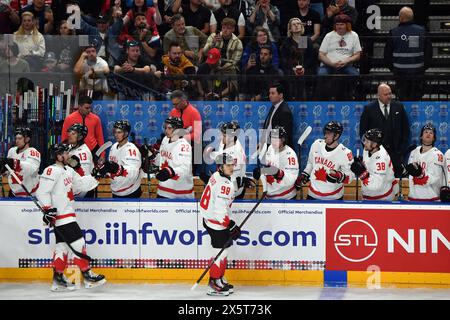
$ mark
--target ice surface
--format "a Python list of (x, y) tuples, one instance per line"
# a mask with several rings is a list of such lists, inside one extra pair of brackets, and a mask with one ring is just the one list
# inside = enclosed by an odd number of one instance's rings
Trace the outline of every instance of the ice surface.
[(90, 289), (83, 288), (70, 292), (60, 292), (56, 293), (50, 292), (50, 283), (36, 282), (19, 283), (15, 282), (1, 282), (0, 287), (0, 299), (4, 300), (13, 299), (24, 299), (28, 300), (43, 299), (85, 299), (90, 300), (94, 299), (121, 300), (134, 299), (139, 300), (143, 299), (150, 300), (203, 300), (207, 299), (222, 300), (276, 300), (280, 299), (287, 300), (295, 299), (316, 300), (346, 300), (350, 299), (367, 300), (385, 300), (394, 299), (407, 300), (416, 299), (425, 300), (430, 299), (435, 300), (450, 299), (450, 288), (405, 288), (389, 287), (378, 289), (359, 288), (355, 287), (348, 288), (340, 287), (288, 286), (255, 286), (235, 285), (235, 293), (227, 297), (211, 297), (206, 295), (206, 285), (199, 285), (195, 291), (191, 291), (192, 284), (142, 284), (108, 283), (101, 287)]

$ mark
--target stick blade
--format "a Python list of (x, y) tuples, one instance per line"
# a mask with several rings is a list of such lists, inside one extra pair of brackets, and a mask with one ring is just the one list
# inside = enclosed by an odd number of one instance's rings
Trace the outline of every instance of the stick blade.
[(310, 126), (308, 126), (304, 131), (298, 140), (298, 144), (300, 145), (304, 144), (303, 143), (310, 134), (312, 131), (312, 127)]
[(197, 288), (198, 284), (199, 283), (195, 283), (191, 288), (190, 290), (193, 291)]
[(107, 149), (111, 147), (113, 143), (110, 141), (108, 141), (102, 145), (96, 152), (95, 154), (99, 157), (101, 154), (102, 153)]

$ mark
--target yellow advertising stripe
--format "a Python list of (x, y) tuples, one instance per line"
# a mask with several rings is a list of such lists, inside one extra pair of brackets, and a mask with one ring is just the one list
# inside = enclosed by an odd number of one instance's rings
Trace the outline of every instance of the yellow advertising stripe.
[[(239, 284), (258, 285), (278, 285), (301, 284), (309, 283), (312, 284), (323, 284), (323, 271), (274, 270), (253, 270), (231, 269), (226, 272), (227, 279)], [(203, 270), (199, 269), (142, 269), (120, 268), (94, 268), (95, 272), (104, 274), (108, 280), (128, 281), (170, 282), (174, 283), (179, 282), (195, 282), (201, 274)], [(52, 270), (49, 268), (0, 268), (0, 281), (21, 280), (27, 281), (36, 280), (50, 280), (52, 276)], [(206, 283), (209, 275), (205, 275), (203, 282)]]
[[(385, 284), (429, 284), (446, 285), (450, 285), (450, 273), (429, 273), (407, 272), (380, 272), (379, 279), (380, 283)], [(348, 284), (365, 284), (368, 282), (374, 284), (376, 280), (377, 276), (373, 272), (355, 271), (347, 271), (347, 280)]]

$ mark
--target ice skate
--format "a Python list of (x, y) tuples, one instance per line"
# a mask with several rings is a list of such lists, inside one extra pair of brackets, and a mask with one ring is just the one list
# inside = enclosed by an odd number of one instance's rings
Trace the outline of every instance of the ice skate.
[(228, 288), (228, 290), (230, 294), (234, 293), (234, 286), (232, 284), (228, 283), (228, 282), (225, 277), (221, 277), (221, 281), (224, 286), (224, 287)]
[(100, 286), (107, 282), (104, 275), (94, 273), (90, 268), (89, 270), (82, 272), (84, 279), (85, 288), (89, 289), (92, 288)]
[(222, 284), (220, 277), (219, 279), (210, 278), (208, 288), (208, 290), (207, 294), (211, 296), (227, 296), (230, 294), (229, 289), (229, 288)]
[(51, 287), (51, 291), (55, 292), (68, 291), (72, 291), (76, 289), (75, 285), (71, 283), (63, 273), (59, 273), (55, 271), (54, 270), (53, 277), (53, 282)]

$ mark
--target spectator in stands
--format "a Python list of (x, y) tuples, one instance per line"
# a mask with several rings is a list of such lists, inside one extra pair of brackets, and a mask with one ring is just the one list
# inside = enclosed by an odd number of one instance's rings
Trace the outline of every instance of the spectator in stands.
[(258, 0), (256, 4), (255, 8), (248, 21), (252, 24), (253, 29), (257, 27), (257, 26), (261, 26), (269, 30), (269, 38), (271, 42), (278, 43), (281, 36), (279, 27), (280, 23), (280, 13), (277, 7), (271, 4), (269, 0)]
[(50, 7), (45, 5), (45, 0), (33, 0), (31, 4), (23, 8), (20, 12), (31, 12), (36, 19), (37, 23), (37, 27), (40, 33), (45, 34), (51, 34), (53, 31), (53, 25), (54, 21), (53, 12)]
[(348, 16), (353, 29), (357, 23), (358, 13), (355, 8), (349, 5), (348, 0), (337, 0), (329, 2), (331, 3), (326, 9), (326, 13), (322, 23), (322, 30), (323, 28), (322, 34), (326, 34), (333, 31), (334, 21), (335, 17), (343, 14)]
[(188, 58), (184, 55), (180, 45), (178, 42), (172, 42), (169, 46), (168, 54), (164, 55), (162, 59), (164, 67), (164, 76), (177, 77), (177, 79), (167, 79), (163, 80), (162, 91), (165, 92), (175, 90), (184, 90), (188, 92), (193, 92), (191, 91), (197, 87), (194, 80), (189, 81), (185, 79), (184, 75), (194, 75), (196, 71), (195, 67)]
[(147, 23), (149, 27), (148, 29), (152, 31), (154, 36), (159, 35), (157, 25), (160, 25), (162, 23), (162, 19), (157, 2), (158, 1), (153, 1), (154, 6), (150, 7), (147, 6), (146, 0), (134, 0), (131, 9), (128, 11), (123, 19), (124, 26), (127, 26), (130, 22), (134, 20), (137, 13), (142, 13), (145, 15)]
[(231, 100), (235, 100), (237, 96), (238, 90), (237, 79), (226, 80), (223, 76), (230, 75), (237, 75), (237, 69), (233, 66), (229, 65), (225, 67), (221, 67), (221, 57), (220, 50), (216, 48), (213, 48), (208, 51), (206, 62), (200, 65), (197, 72), (197, 75), (208, 76), (208, 79), (202, 78), (197, 83), (199, 95), (201, 99), (208, 100), (221, 100), (226, 101)]
[[(319, 49), (319, 60), (322, 62), (318, 72), (319, 76), (335, 74), (358, 75), (359, 71), (352, 65), (360, 59), (362, 50), (357, 33), (351, 30), (350, 17), (345, 15), (339, 15), (335, 17), (335, 31), (329, 32), (325, 37)], [(349, 81), (355, 79), (349, 79), (344, 83), (340, 78), (334, 81), (321, 79), (322, 83), (318, 87), (321, 92), (320, 96), (330, 100), (333, 96), (340, 100), (347, 100), (352, 98), (353, 93), (350, 87), (346, 87), (342, 84), (348, 84)], [(325, 81), (326, 85), (322, 82)]]
[(151, 31), (144, 14), (140, 13), (136, 13), (134, 21), (134, 30), (132, 34), (133, 39), (139, 43), (141, 47), (141, 54), (147, 58), (152, 64), (157, 65), (161, 65), (162, 52), (161, 43), (159, 35), (155, 35), (153, 31)]
[(311, 99), (313, 94), (313, 83), (312, 79), (303, 80), (302, 76), (307, 75), (315, 75), (317, 72), (318, 61), (317, 56), (317, 51), (313, 46), (313, 44), (310, 38), (306, 38), (306, 46), (303, 46), (301, 42), (301, 38), (304, 32), (304, 25), (299, 18), (293, 18), (288, 22), (287, 33), (287, 38), (281, 47), (280, 52), (280, 65), (285, 76), (295, 76), (299, 81), (289, 81), (291, 97), (299, 99), (304, 98)]
[(79, 89), (82, 91), (92, 91), (92, 97), (94, 100), (98, 100), (102, 99), (104, 94), (108, 93), (108, 88), (106, 76), (109, 72), (109, 68), (107, 62), (102, 58), (97, 56), (96, 44), (91, 43), (91, 44), (84, 48), (84, 50), (77, 61), (73, 70), (76, 76), (80, 77)]
[(359, 133), (361, 138), (366, 131), (370, 129), (377, 128), (381, 129), (384, 135), (382, 143), (384, 147), (389, 154), (391, 158), (396, 178), (399, 178), (404, 173), (404, 168), (402, 165), (403, 158), (407, 149), (410, 135), (410, 128), (408, 118), (403, 104), (397, 101), (393, 101), (391, 88), (387, 84), (383, 83), (378, 86), (378, 100), (370, 103), (365, 106), (360, 120)]
[(41, 72), (56, 72), (57, 70), (57, 61), (55, 53), (51, 51), (48, 51), (45, 55), (45, 56), (43, 64), (43, 69), (42, 67)]
[[(255, 28), (253, 36), (251, 41), (245, 48), (243, 52), (241, 69), (244, 70), (254, 66), (256, 62), (259, 62), (260, 50), (263, 47), (270, 46), (272, 54), (272, 63), (277, 69), (279, 66), (279, 58), (278, 49), (275, 43), (271, 42), (269, 38), (269, 34), (268, 30), (259, 26)], [(250, 59), (250, 56), (252, 56), (257, 59)]]
[(118, 36), (123, 26), (122, 15), (120, 8), (116, 8), (112, 13), (113, 23), (110, 25), (108, 17), (102, 16), (98, 16), (96, 20), (96, 25), (95, 27), (89, 24), (84, 14), (80, 22), (81, 26), (80, 33), (89, 35), (89, 41), (96, 44), (96, 49), (99, 57), (108, 62), (108, 65), (113, 66), (122, 58), (123, 52), (122, 48), (118, 45)]
[(18, 45), (14, 42), (10, 42), (12, 43), (7, 44), (5, 50), (5, 60), (0, 63), (0, 73), (12, 73), (10, 74), (19, 73), (25, 73), (30, 72), (30, 68), (27, 61), (18, 57), (19, 51)]
[(19, 57), (25, 59), (29, 63), (31, 71), (39, 71), (42, 65), (42, 60), (44, 56), (46, 50), (45, 41), (43, 36), (38, 30), (36, 26), (36, 20), (31, 12), (23, 12), (21, 16), (22, 21), (20, 26), (18, 30), (14, 34), (14, 42), (16, 42), (19, 48)]
[(1, 2), (0, 5), (0, 34), (12, 34), (20, 24), (20, 18), (17, 12), (9, 5), (11, 4)]
[[(157, 70), (156, 66), (151, 64), (151, 63), (146, 57), (142, 55), (139, 42), (133, 40), (126, 43), (126, 56), (120, 61), (118, 65), (114, 66), (114, 73), (119, 74), (124, 78), (132, 81), (129, 86), (132, 87), (138, 84), (151, 88), (155, 88), (151, 75), (159, 77), (161, 76), (161, 70)], [(118, 96), (119, 100), (130, 100), (126, 92), (118, 92)]]
[(75, 35), (74, 30), (70, 29), (66, 20), (62, 20), (58, 28), (58, 34), (55, 36), (46, 36), (47, 41), (49, 50), (54, 52), (56, 56), (57, 62), (56, 68), (58, 72), (71, 72), (75, 62), (75, 55), (77, 55), (79, 46), (78, 47), (79, 39)]
[(205, 1), (203, 0), (189, 0), (188, 3), (182, 4), (182, 14), (185, 20), (186, 26), (191, 26), (196, 28), (206, 35), (209, 35), (210, 31), (210, 27), (211, 11), (201, 4)]
[(428, 66), (432, 58), (432, 48), (430, 39), (424, 27), (418, 25), (413, 23), (414, 17), (414, 13), (412, 9), (408, 7), (403, 7), (399, 13), (399, 26), (391, 30), (388, 37), (384, 53), (384, 59), (387, 64), (396, 77), (396, 91), (397, 95), (400, 99), (413, 100), (421, 99), (423, 90), (423, 77)]
[(179, 13), (181, 6), (181, 0), (160, 0), (156, 3), (154, 0), (154, 5), (159, 7), (159, 10), (162, 17), (162, 23), (158, 27), (159, 32), (161, 36), (163, 36), (172, 28), (172, 24), (173, 22), (172, 18), (175, 14)]
[[(237, 9), (243, 16), (245, 20), (245, 35), (251, 35), (252, 33), (251, 27), (249, 23), (248, 24), (248, 20), (250, 16), (253, 11), (255, 4), (255, 0), (232, 0), (232, 1), (231, 5)], [(241, 41), (245, 42), (245, 39), (241, 39)]]
[[(78, 123), (82, 124), (88, 128), (88, 133), (85, 139), (85, 143), (91, 151), (95, 158), (95, 153), (98, 149), (98, 148), (104, 144), (104, 139), (101, 120), (99, 116), (92, 112), (92, 105), (93, 101), (90, 97), (86, 96), (81, 96), (78, 101), (78, 109), (70, 114), (64, 121), (61, 134), (61, 140), (66, 141), (68, 137), (67, 131), (73, 124)], [(105, 155), (103, 153), (100, 158), (104, 159)], [(95, 162), (98, 159), (94, 159)]]
[(222, 23), (225, 18), (230, 18), (236, 21), (238, 27), (233, 31), (236, 36), (242, 41), (245, 36), (245, 26), (246, 24), (244, 16), (233, 4), (232, 6), (232, 0), (219, 0), (220, 5), (219, 9), (215, 10), (211, 16), (210, 25), (210, 29), (211, 33), (217, 33), (217, 31), (222, 29)]
[(177, 14), (172, 17), (173, 25), (173, 29), (166, 33), (164, 38), (163, 45), (164, 53), (167, 53), (169, 50), (170, 43), (174, 42), (178, 42), (182, 50), (184, 55), (196, 66), (202, 59), (203, 48), (206, 44), (207, 36), (195, 27), (187, 26), (186, 27), (184, 18), (181, 14)]
[(324, 15), (324, 0), (311, 0), (310, 3), (310, 9), (316, 11), (318, 14), (319, 12), (319, 17), (320, 21), (323, 21)]
[(260, 50), (259, 57), (258, 61), (254, 60), (251, 62), (252, 66), (245, 71), (246, 75), (249, 75), (246, 82), (247, 84), (247, 92), (250, 96), (252, 101), (268, 100), (268, 95), (269, 89), (274, 82), (278, 80), (277, 77), (281, 75), (280, 70), (273, 64), (272, 59), (272, 46), (263, 46)]
[(179, 90), (174, 90), (170, 96), (173, 107), (174, 107), (169, 114), (170, 117), (175, 117), (183, 119), (183, 126), (189, 133), (183, 137), (191, 143), (193, 153), (192, 159), (194, 176), (199, 170), (199, 166), (202, 161), (202, 120), (200, 112), (191, 104), (189, 102), (186, 93)]
[(225, 18), (222, 22), (222, 27), (221, 32), (217, 34), (213, 33), (208, 37), (207, 42), (203, 50), (208, 53), (211, 48), (219, 48), (221, 55), (221, 67), (223, 68), (234, 67), (239, 68), (241, 56), (243, 51), (242, 42), (233, 32), (236, 26), (236, 20), (229, 18)]
[(319, 13), (318, 13), (310, 8), (310, 0), (297, 0), (298, 7), (296, 11), (292, 13), (291, 17), (297, 17), (302, 21), (304, 29), (304, 34), (310, 38), (313, 43), (317, 42), (320, 36), (321, 30), (321, 21)]

